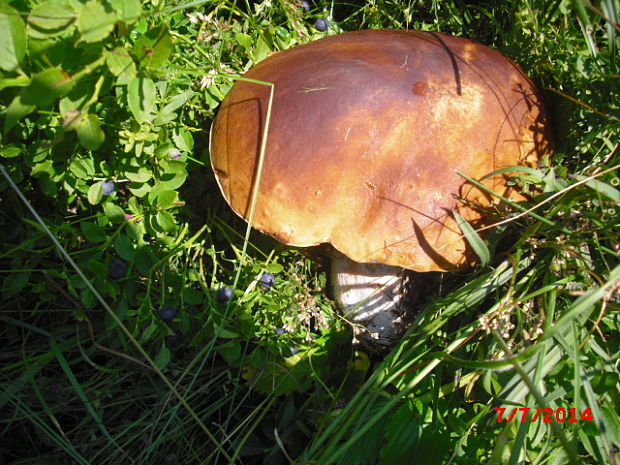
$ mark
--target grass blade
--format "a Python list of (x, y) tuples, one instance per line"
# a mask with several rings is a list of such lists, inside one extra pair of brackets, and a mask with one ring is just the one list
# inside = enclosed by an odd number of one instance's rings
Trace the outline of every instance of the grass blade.
[(452, 211), (459, 227), (465, 236), (469, 244), (480, 259), (480, 265), (483, 267), (489, 263), (491, 258), (489, 249), (483, 240), (469, 223), (455, 210)]

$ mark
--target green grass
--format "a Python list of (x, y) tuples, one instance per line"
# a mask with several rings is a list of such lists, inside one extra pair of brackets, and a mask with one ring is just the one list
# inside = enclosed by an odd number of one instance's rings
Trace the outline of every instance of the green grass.
[[(0, 463), (15, 464), (279, 464), (287, 463), (392, 464), (413, 462), (426, 464), (529, 463), (617, 463), (620, 446), (619, 305), (620, 122), (619, 5), (617, 0), (428, 1), (392, 0), (316, 2), (307, 14), (293, 1), (157, 1), (117, 0), (106, 2), (14, 0), (0, 4), (0, 160), (0, 277), (1, 281), (0, 328)], [(330, 300), (323, 264), (246, 228), (223, 201), (209, 166), (208, 130), (221, 100), (244, 71), (267, 55), (330, 34), (369, 28), (412, 28), (464, 35), (498, 49), (520, 64), (543, 91), (553, 122), (557, 150), (552, 160), (513, 179), (531, 198), (516, 206), (483, 242), (471, 228), (465, 231), (483, 262), (468, 274), (420, 277), (430, 293), (406, 337), (384, 360), (370, 359), (350, 347), (350, 331)], [(508, 417), (513, 409), (575, 409), (576, 422), (519, 421), (496, 421), (501, 407)], [(267, 291), (256, 281), (265, 271), (276, 275), (276, 285)], [(156, 313), (165, 305), (179, 310), (171, 323), (163, 322)], [(218, 303), (217, 290), (224, 286), (235, 287), (230, 303)], [(331, 29), (321, 33), (312, 26), (317, 18), (328, 18)], [(120, 260), (127, 269), (112, 279), (108, 268)], [(114, 180), (114, 192), (104, 195), (106, 180)]]

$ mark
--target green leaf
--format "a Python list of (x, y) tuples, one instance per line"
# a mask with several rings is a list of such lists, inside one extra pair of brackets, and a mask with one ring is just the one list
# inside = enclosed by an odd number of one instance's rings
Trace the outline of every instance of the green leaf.
[(125, 171), (125, 177), (130, 180), (134, 182), (141, 183), (147, 182), (152, 177), (152, 173), (144, 167), (140, 167), (137, 172)]
[(178, 148), (182, 151), (187, 152), (192, 152), (194, 145), (194, 141), (192, 136), (190, 132), (183, 128), (174, 131), (172, 137), (173, 140)]
[(149, 30), (136, 41), (134, 48), (135, 55), (141, 66), (156, 68), (163, 66), (167, 62), (173, 48), (172, 38), (169, 33), (167, 26), (163, 25), (156, 28)]
[(111, 73), (116, 76), (121, 76), (127, 78), (133, 78), (136, 74), (136, 67), (134, 62), (127, 50), (122, 47), (118, 47), (113, 50), (106, 53), (106, 63)]
[(185, 169), (185, 163), (173, 160), (165, 161), (162, 160), (161, 165), (165, 171), (160, 177), (159, 181), (160, 189), (163, 190), (175, 190), (180, 187), (184, 183), (187, 176), (187, 173)]
[(271, 51), (270, 47), (261, 36), (257, 41), (252, 54), (252, 59), (255, 64), (261, 61), (266, 58)]
[(155, 358), (154, 361), (157, 366), (160, 370), (162, 370), (168, 365), (171, 360), (171, 353), (169, 349), (168, 349), (164, 344)]
[(58, 194), (58, 187), (56, 183), (48, 178), (42, 177), (44, 178), (39, 178), (39, 181), (41, 189), (47, 196), (52, 197), (56, 197)]
[(191, 305), (198, 305), (202, 303), (204, 299), (204, 293), (200, 292), (187, 287), (182, 289), (181, 296), (183, 301)]
[(78, 15), (78, 28), (81, 34), (83, 42), (91, 43), (103, 40), (112, 32), (116, 18), (114, 12), (107, 8), (105, 4), (99, 0), (91, 0), (83, 6)]
[(91, 205), (96, 205), (101, 201), (103, 194), (102, 189), (103, 181), (99, 181), (91, 185), (89, 188), (87, 195), (88, 200)]
[(468, 222), (454, 209), (453, 213), (458, 225), (465, 236), (469, 244), (477, 255), (479, 257), (481, 266), (486, 266), (490, 260), (490, 251), (482, 239)]
[(144, 276), (148, 276), (150, 272), (150, 268), (157, 262), (157, 257), (150, 251), (145, 247), (137, 250), (135, 254), (135, 263), (136, 267)]
[(161, 109), (161, 114), (164, 114), (173, 112), (185, 104), (187, 101), (189, 99), (197, 93), (190, 91), (184, 91), (170, 98), (167, 104)]
[(60, 99), (59, 106), (60, 112), (65, 119), (71, 111), (82, 111), (86, 106), (88, 101), (92, 95), (93, 91), (94, 82), (92, 79), (84, 78), (77, 81), (76, 84), (70, 92), (64, 97)]
[(246, 52), (250, 51), (252, 48), (252, 40), (251, 36), (245, 33), (238, 32), (235, 36), (235, 39), (239, 45), (240, 45), (244, 48)]
[(19, 66), (25, 54), (27, 47), (27, 37), (24, 23), (20, 16), (18, 11), (3, 2), (0, 6), (0, 68), (6, 71), (11, 71)]
[(90, 258), (87, 264), (87, 269), (94, 274), (102, 277), (108, 275), (108, 266), (104, 263), (100, 261)]
[(135, 255), (135, 249), (132, 240), (127, 236), (123, 234), (119, 234), (116, 238), (114, 242), (114, 248), (118, 255), (125, 260), (129, 262), (133, 262)]
[(218, 353), (230, 364), (232, 364), (239, 359), (241, 352), (241, 346), (239, 342), (235, 341), (228, 341), (228, 342), (218, 347)]
[(132, 194), (139, 198), (143, 197), (151, 191), (152, 187), (150, 184), (146, 183), (132, 183), (129, 185), (129, 189)]
[(19, 272), (9, 273), (3, 278), (2, 289), (2, 293), (3, 299), (8, 299), (20, 293), (28, 283), (30, 275), (30, 271), (17, 271)]
[(178, 115), (175, 113), (164, 113), (162, 112), (154, 119), (153, 124), (157, 126), (161, 126), (167, 124), (176, 119)]
[(176, 227), (176, 222), (175, 224), (174, 217), (169, 212), (165, 211), (159, 211), (156, 216), (156, 220), (158, 225), (166, 232), (171, 232), (175, 231)]
[(38, 5), (32, 10), (27, 19), (28, 25), (28, 35), (34, 38), (43, 39), (56, 36), (64, 33), (75, 19), (76, 15), (75, 11), (68, 3), (56, 0), (48, 0)]
[(34, 165), (31, 171), (31, 176), (39, 178), (46, 178), (50, 179), (54, 178), (56, 174), (53, 163), (52, 159), (46, 159), (41, 162)]
[(29, 114), (35, 109), (34, 105), (24, 103), (23, 98), (24, 90), (19, 95), (15, 96), (11, 103), (7, 109), (5, 118), (4, 129), (5, 134), (20, 120)]
[[(30, 83), (30, 78), (26, 76), (21, 76), (13, 78), (0, 78), (0, 90), (9, 87), (27, 87)], [(1, 38), (2, 31), (0, 31), (0, 36)]]
[(223, 327), (217, 326), (219, 325), (214, 324), (214, 333), (215, 337), (226, 338), (234, 338), (239, 337), (239, 334), (235, 332), (229, 330)]
[(275, 274), (281, 273), (284, 269), (284, 268), (281, 264), (277, 263), (270, 263), (265, 267), (265, 271)]
[(110, 0), (110, 4), (115, 11), (118, 19), (130, 24), (134, 22), (139, 19), (142, 14), (142, 10), (141, 5), (139, 0)]
[(155, 108), (155, 104), (156, 90), (154, 82), (148, 78), (138, 77), (131, 80), (128, 86), (128, 91), (127, 95), (129, 107), (135, 119), (140, 123), (153, 120)]
[(177, 192), (173, 190), (164, 190), (159, 193), (157, 197), (157, 204), (161, 209), (165, 209), (169, 207), (175, 200), (177, 196)]
[(100, 126), (98, 116), (92, 114), (88, 114), (87, 117), (81, 119), (76, 129), (80, 143), (87, 149), (93, 151), (98, 149), (105, 139), (105, 135)]
[(62, 126), (64, 130), (68, 132), (71, 131), (76, 130), (83, 120), (83, 115), (81, 111), (77, 110), (70, 110), (65, 114), (62, 122)]
[(101, 227), (95, 223), (89, 222), (80, 222), (80, 228), (82, 232), (87, 240), (93, 243), (99, 243), (105, 241), (106, 237), (105, 233)]
[(14, 144), (9, 144), (3, 147), (0, 147), (0, 157), (5, 158), (14, 158), (19, 156), (23, 151), (24, 147), (20, 145), (13, 143)]
[[(599, 180), (595, 179), (591, 179), (585, 183), (586, 185), (594, 190), (600, 194), (605, 196), (617, 203), (620, 203), (620, 191), (609, 184)], [(574, 177), (579, 180), (587, 179), (585, 176), (578, 175)]]
[(162, 189), (169, 190), (173, 190), (177, 189), (184, 184), (187, 177), (187, 173), (164, 173), (161, 178), (160, 183)]
[(58, 98), (63, 96), (70, 92), (74, 86), (75, 82), (69, 74), (57, 67), (53, 67), (44, 70), (34, 75), (29, 86), (22, 91), (22, 101), (26, 104), (41, 107), (52, 103)]
[(77, 178), (87, 180), (91, 178), (95, 174), (94, 161), (90, 158), (74, 158), (69, 165), (69, 169)]
[(124, 222), (125, 215), (123, 209), (117, 205), (112, 202), (107, 202), (103, 204), (104, 213), (109, 220), (113, 223), (120, 223)]

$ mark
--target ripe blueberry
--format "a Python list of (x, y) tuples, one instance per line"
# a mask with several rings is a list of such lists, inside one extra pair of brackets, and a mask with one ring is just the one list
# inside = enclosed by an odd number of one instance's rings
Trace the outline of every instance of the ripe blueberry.
[(228, 287), (222, 287), (217, 290), (217, 291), (215, 299), (217, 303), (227, 304), (231, 300), (233, 296), (233, 292), (232, 288)]
[(110, 278), (115, 279), (119, 279), (125, 276), (127, 270), (127, 266), (123, 260), (116, 258), (110, 262), (108, 270)]
[(308, 1), (304, 0), (302, 0), (301, 3), (301, 7), (303, 11), (303, 12), (308, 13), (310, 10), (310, 5)]
[(162, 321), (167, 322), (171, 322), (177, 314), (177, 310), (174, 308), (169, 306), (165, 306), (161, 308), (160, 308), (158, 312), (159, 317)]
[(107, 180), (103, 182), (102, 187), (102, 191), (103, 195), (111, 195), (114, 191), (114, 182), (110, 180)]
[(317, 30), (322, 31), (326, 31), (328, 28), (329, 24), (327, 20), (328, 19), (320, 18), (318, 19), (317, 19), (314, 25)]
[(269, 290), (275, 283), (275, 276), (271, 273), (263, 273), (260, 278), (259, 281), (265, 290)]

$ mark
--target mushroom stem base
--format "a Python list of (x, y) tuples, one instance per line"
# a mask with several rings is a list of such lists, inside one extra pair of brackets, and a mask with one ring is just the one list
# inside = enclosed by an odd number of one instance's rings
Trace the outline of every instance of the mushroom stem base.
[(373, 351), (382, 351), (389, 350), (400, 338), (406, 328), (409, 310), (406, 304), (408, 273), (402, 268), (378, 264), (365, 264), (355, 262), (342, 255), (332, 257), (331, 266), (331, 278), (334, 297), (347, 320), (354, 324), (355, 340)]

